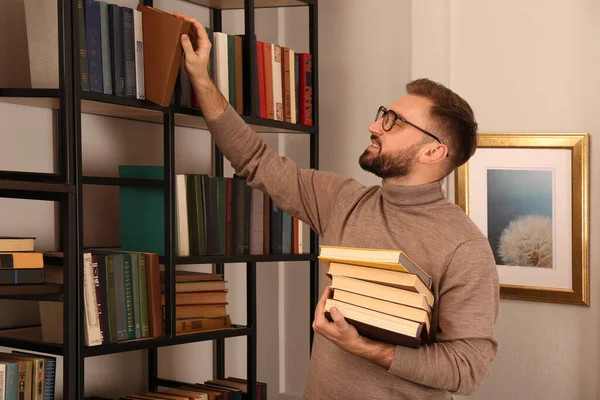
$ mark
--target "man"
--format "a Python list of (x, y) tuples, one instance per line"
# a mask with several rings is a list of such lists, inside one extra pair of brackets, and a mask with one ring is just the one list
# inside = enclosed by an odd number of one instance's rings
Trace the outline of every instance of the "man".
[(331, 309), (332, 323), (324, 316), (324, 302), (330, 295), (329, 288), (324, 291), (315, 313), (313, 326), (315, 333), (308, 380), (304, 395), (305, 399), (449, 399), (453, 394), (471, 394), (488, 374), (497, 350), (493, 330), (498, 310), (498, 277), (494, 259), (487, 239), (461, 210), (444, 198), (440, 181), (457, 167), (467, 161), (475, 151), (477, 126), (471, 109), (465, 101), (445, 87), (427, 80), (418, 80), (407, 85), (408, 94), (387, 108), (380, 108), (373, 123), (369, 126), (371, 144), (359, 158), (361, 167), (382, 178), (382, 186), (365, 187), (354, 180), (333, 173), (300, 168), (294, 162), (275, 153), (245, 124), (211, 81), (207, 71), (211, 45), (203, 26), (192, 18), (175, 12), (178, 17), (192, 22), (197, 40), (195, 51), (187, 35), (182, 36), (186, 68), (213, 138), (237, 173), (246, 177), (249, 185), (267, 192), (280, 207), (310, 225), (320, 236), (322, 244), (404, 250), (432, 276), (436, 304), (433, 310), (431, 330), (436, 336), (433, 342), (416, 349), (375, 342), (359, 335), (337, 310)]

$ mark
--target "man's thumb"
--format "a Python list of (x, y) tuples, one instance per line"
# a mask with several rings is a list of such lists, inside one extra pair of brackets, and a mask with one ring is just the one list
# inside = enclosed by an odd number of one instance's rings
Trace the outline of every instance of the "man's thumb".
[(186, 57), (190, 57), (192, 56), (194, 52), (193, 47), (190, 40), (188, 35), (184, 34), (181, 37), (181, 43)]

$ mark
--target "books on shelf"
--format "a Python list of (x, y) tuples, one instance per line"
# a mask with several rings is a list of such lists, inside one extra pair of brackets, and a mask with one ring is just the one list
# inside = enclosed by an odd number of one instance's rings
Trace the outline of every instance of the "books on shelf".
[[(312, 101), (313, 97), (312, 62), (312, 55), (308, 53), (300, 53), (279, 44), (256, 40), (256, 45), (258, 105), (258, 116), (262, 118), (312, 126)], [(240, 115), (248, 112), (248, 107), (244, 102), (245, 77), (244, 68), (248, 68), (247, 61), (249, 57), (243, 46), (244, 35), (234, 35), (221, 32), (215, 32), (209, 28), (205, 28), (212, 45), (210, 57), (209, 75), (226, 100), (233, 106)], [(186, 107), (200, 108), (182, 60), (173, 97), (174, 104)]]
[(431, 313), (436, 301), (430, 287), (432, 278), (412, 261), (402, 251), (378, 249), (370, 249), (334, 246), (321, 246), (319, 258), (329, 266), (328, 275), (332, 281), (333, 297), (326, 300), (325, 310), (327, 317), (331, 318), (330, 309), (335, 306), (349, 323), (355, 326), (360, 334), (375, 340), (416, 348), (430, 340), (430, 331)]
[(78, 0), (80, 81), (82, 90), (136, 99), (145, 99), (163, 106), (168, 106), (172, 96), (183, 50), (180, 44), (181, 34), (190, 32), (191, 24), (172, 15), (152, 7), (139, 5), (136, 9), (100, 0)]
[(54, 399), (55, 384), (56, 378), (56, 358), (51, 356), (43, 355), (20, 351), (13, 350), (12, 352), (0, 352), (0, 398), (8, 400), (25, 399), (37, 400)]
[[(242, 176), (216, 177), (205, 174), (177, 174), (175, 178), (175, 193), (173, 201), (176, 209), (174, 232), (176, 239), (176, 255), (181, 257), (215, 255), (226, 255), (303, 254), (304, 223), (282, 210), (263, 192), (250, 187)], [(159, 188), (127, 187), (121, 186), (119, 190), (120, 200), (120, 224), (122, 247), (164, 254), (164, 190)], [(119, 177), (127, 178), (163, 179), (163, 166), (119, 166)]]
[[(245, 399), (248, 395), (248, 380), (235, 377), (228, 377), (210, 380), (205, 380), (204, 383), (188, 383), (162, 380), (155, 390), (123, 396), (119, 399), (135, 399), (139, 400), (143, 399), (170, 400), (178, 399), (193, 400), (226, 399)], [(267, 384), (257, 380), (255, 388), (256, 398), (260, 400), (267, 400)], [(105, 398), (99, 397), (87, 397), (84, 399), (95, 400), (100, 400)]]

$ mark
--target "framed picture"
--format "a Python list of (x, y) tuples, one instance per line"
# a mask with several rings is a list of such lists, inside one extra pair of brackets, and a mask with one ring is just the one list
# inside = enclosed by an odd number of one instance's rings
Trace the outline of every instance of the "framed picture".
[(589, 134), (562, 134), (512, 133), (486, 134), (479, 134), (478, 146), (475, 155), (455, 172), (455, 201), (488, 238), (496, 261), (500, 280), (500, 298), (582, 305), (590, 305), (589, 258)]

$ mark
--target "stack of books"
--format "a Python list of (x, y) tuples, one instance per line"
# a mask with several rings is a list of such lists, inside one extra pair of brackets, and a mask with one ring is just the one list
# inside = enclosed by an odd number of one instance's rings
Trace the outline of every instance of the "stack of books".
[[(186, 271), (176, 271), (175, 280), (175, 303), (176, 335), (211, 330), (231, 328), (231, 318), (227, 311), (227, 293), (226, 282), (221, 274)], [(166, 315), (165, 276), (161, 270), (161, 304), (163, 308), (163, 319)]]
[(361, 335), (382, 342), (416, 348), (430, 340), (430, 330), (431, 312), (434, 305), (434, 296), (431, 290), (432, 278), (409, 258), (404, 252), (397, 250), (371, 249), (331, 246), (321, 246), (319, 259), (329, 266), (328, 275), (332, 280), (333, 297), (326, 300), (326, 316), (331, 319), (329, 312), (332, 307), (336, 307), (349, 323), (353, 325)]
[(45, 280), (45, 275), (43, 253), (34, 251), (34, 237), (24, 237), (2, 236), (0, 239), (0, 285), (44, 284)]

